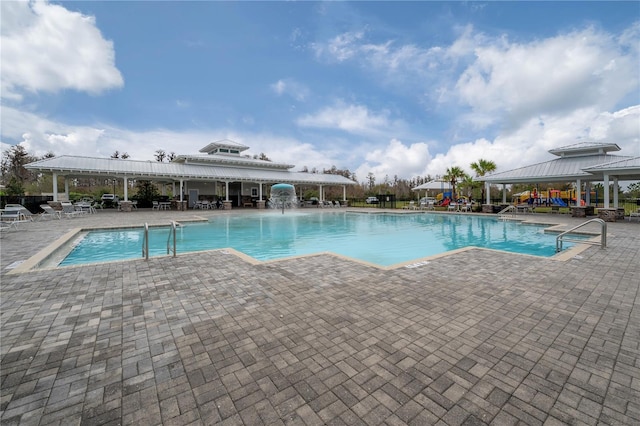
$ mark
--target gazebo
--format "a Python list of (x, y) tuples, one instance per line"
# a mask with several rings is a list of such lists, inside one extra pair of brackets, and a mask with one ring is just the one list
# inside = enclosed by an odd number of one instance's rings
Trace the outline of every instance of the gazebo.
[[(613, 209), (618, 209), (618, 184), (620, 180), (633, 180), (640, 179), (640, 157), (618, 156), (609, 153), (620, 151), (620, 147), (614, 143), (583, 142), (548, 151), (559, 158), (545, 162), (484, 176), (480, 178), (486, 184), (486, 205), (490, 205), (489, 184), (502, 184), (504, 188), (507, 184), (522, 183), (536, 183), (575, 182), (576, 192), (576, 200), (580, 200), (582, 196), (582, 184), (585, 183), (585, 206), (590, 206), (590, 185), (594, 182), (604, 182), (604, 209), (609, 209), (609, 182), (613, 180)], [(503, 203), (506, 203), (506, 192), (503, 190)]]

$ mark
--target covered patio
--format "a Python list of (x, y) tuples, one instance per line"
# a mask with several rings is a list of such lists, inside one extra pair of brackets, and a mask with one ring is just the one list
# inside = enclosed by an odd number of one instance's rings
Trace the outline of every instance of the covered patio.
[[(620, 181), (635, 180), (640, 179), (640, 157), (618, 156), (609, 153), (620, 151), (620, 147), (613, 143), (598, 143), (586, 142), (553, 149), (548, 152), (559, 157), (549, 161), (485, 176), (481, 178), (485, 183), (486, 187), (485, 207), (491, 208), (490, 191), (490, 184), (503, 184), (503, 204), (507, 204), (506, 193), (506, 184), (524, 184), (574, 182), (576, 205), (571, 207), (574, 215), (578, 217), (586, 216), (586, 210), (593, 209), (591, 194), (591, 185), (595, 182), (602, 182), (604, 187), (604, 195), (603, 208), (598, 209), (609, 219), (615, 220), (618, 215), (619, 203), (618, 197)], [(610, 202), (609, 184), (613, 182), (613, 198)], [(584, 205), (580, 205), (580, 200), (584, 200)]]
[(230, 209), (233, 204), (240, 206), (250, 203), (259, 208), (264, 208), (268, 193), (267, 186), (277, 183), (286, 183), (301, 186), (317, 186), (320, 200), (324, 201), (324, 189), (328, 186), (342, 186), (343, 201), (346, 201), (346, 187), (357, 183), (340, 175), (297, 172), (290, 171), (295, 166), (240, 155), (250, 147), (228, 140), (223, 140), (208, 144), (200, 150), (200, 155), (179, 155), (171, 163), (104, 158), (83, 157), (66, 155), (50, 158), (28, 164), (24, 168), (42, 173), (51, 173), (53, 177), (53, 193), (54, 201), (58, 201), (58, 176), (64, 177), (64, 192), (68, 200), (70, 180), (77, 178), (97, 177), (122, 180), (124, 190), (123, 199), (125, 203), (129, 202), (129, 183), (138, 180), (150, 180), (163, 185), (163, 193), (166, 185), (170, 185), (179, 209), (192, 208), (200, 197), (213, 197), (224, 196), (224, 209)]

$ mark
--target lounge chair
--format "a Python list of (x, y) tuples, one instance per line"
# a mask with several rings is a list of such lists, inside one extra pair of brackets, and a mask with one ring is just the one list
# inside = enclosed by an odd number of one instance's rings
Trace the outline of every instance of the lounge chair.
[(22, 219), (26, 221), (34, 221), (34, 216), (27, 208), (20, 204), (6, 204), (5, 209), (5, 211), (17, 210)]
[(8, 207), (0, 211), (0, 223), (2, 223), (2, 227), (6, 230), (13, 228), (15, 229), (19, 229), (18, 225), (21, 223), (30, 222), (31, 220), (26, 218), (26, 217), (21, 211), (21, 209)]
[(415, 201), (410, 201), (409, 204), (404, 206), (403, 209), (414, 210), (416, 210)]
[(68, 202), (63, 202), (61, 203), (62, 209), (62, 214), (63, 214), (68, 218), (78, 217), (81, 213), (77, 210), (76, 209), (74, 205)]
[(631, 221), (635, 218), (637, 218), (639, 222), (640, 220), (640, 208), (638, 208), (636, 212), (631, 212), (629, 216), (629, 221)]
[(61, 219), (62, 217), (62, 213), (63, 212), (54, 210), (52, 207), (46, 204), (44, 204), (40, 205), (40, 207), (43, 211), (43, 213), (39, 215), (39, 219), (41, 220), (50, 219)]

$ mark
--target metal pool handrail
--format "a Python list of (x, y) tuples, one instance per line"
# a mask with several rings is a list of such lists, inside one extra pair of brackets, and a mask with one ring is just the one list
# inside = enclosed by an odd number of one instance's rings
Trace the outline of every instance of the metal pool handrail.
[[(169, 254), (173, 251), (173, 257), (176, 257), (176, 229), (178, 225), (175, 221), (171, 221), (171, 227), (167, 242), (167, 254)], [(173, 236), (173, 246), (172, 248), (170, 244)]]
[(142, 249), (142, 255), (145, 260), (148, 260), (149, 256), (149, 236), (148, 238), (149, 232), (149, 228), (148, 223), (145, 223), (144, 227), (144, 231)]
[(499, 218), (503, 218), (507, 216), (506, 212), (511, 211), (511, 216), (514, 217), (517, 215), (517, 210), (516, 206), (512, 205), (508, 205), (508, 206), (501, 210), (498, 214)]
[[(605, 221), (599, 218), (594, 218), (580, 224), (570, 229), (559, 234), (556, 238), (556, 252), (562, 251), (562, 242), (565, 241), (588, 244), (600, 245), (601, 249), (606, 247), (606, 243), (607, 225)], [(601, 234), (600, 243), (590, 241), (586, 240), (575, 240), (563, 238), (565, 235), (570, 233), (581, 227), (593, 222), (601, 224)]]

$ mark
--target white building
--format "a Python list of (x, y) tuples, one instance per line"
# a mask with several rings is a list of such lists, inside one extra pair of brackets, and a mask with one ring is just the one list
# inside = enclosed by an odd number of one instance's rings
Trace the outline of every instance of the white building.
[(209, 144), (201, 149), (199, 155), (178, 155), (171, 163), (105, 158), (86, 157), (66, 155), (45, 159), (25, 165), (27, 169), (53, 175), (53, 186), (54, 202), (58, 199), (57, 176), (65, 177), (65, 194), (69, 196), (69, 180), (77, 178), (97, 177), (122, 180), (124, 185), (124, 202), (129, 199), (128, 189), (130, 181), (141, 180), (149, 180), (159, 183), (162, 187), (171, 186), (175, 200), (188, 202), (191, 208), (197, 199), (222, 197), (227, 205), (243, 206), (248, 203), (255, 203), (261, 208), (260, 200), (266, 200), (269, 186), (276, 183), (285, 183), (301, 186), (317, 186), (322, 201), (325, 186), (338, 186), (343, 188), (343, 200), (346, 200), (346, 187), (358, 183), (339, 175), (298, 172), (291, 171), (292, 165), (256, 159), (241, 154), (250, 147), (228, 140), (222, 140)]

